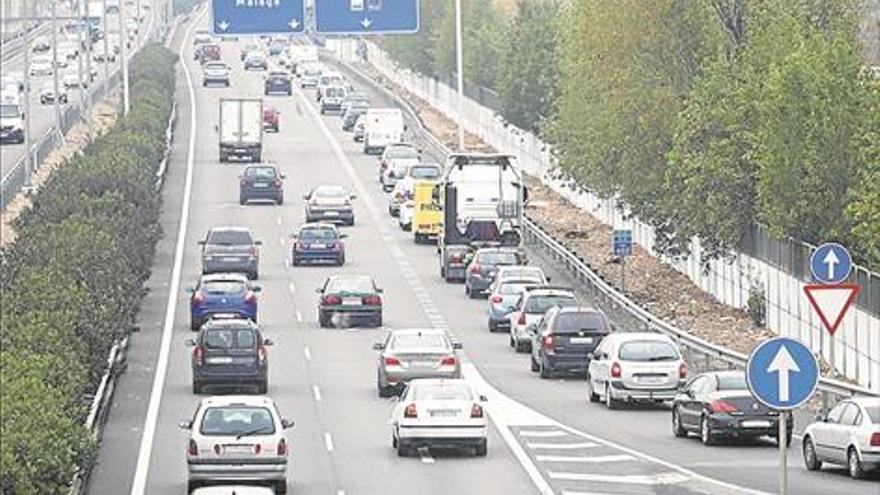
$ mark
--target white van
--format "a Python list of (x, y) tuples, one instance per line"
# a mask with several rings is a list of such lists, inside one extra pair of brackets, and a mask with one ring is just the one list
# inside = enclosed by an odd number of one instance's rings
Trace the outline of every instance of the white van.
[(364, 145), (363, 149), (365, 154), (382, 153), (387, 145), (404, 142), (404, 135), (406, 128), (404, 123), (403, 114), (401, 110), (397, 108), (371, 108), (367, 110), (363, 141)]
[(21, 99), (17, 93), (2, 93), (0, 96), (0, 142), (10, 142), (19, 144), (24, 142), (25, 138), (24, 123), (24, 114)]

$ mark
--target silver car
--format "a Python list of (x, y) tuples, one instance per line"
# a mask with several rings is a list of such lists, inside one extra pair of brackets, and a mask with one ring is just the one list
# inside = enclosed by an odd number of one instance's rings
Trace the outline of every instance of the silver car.
[(350, 193), (344, 186), (334, 185), (319, 185), (302, 197), (306, 201), (305, 210), (305, 222), (311, 222), (320, 221), (345, 224), (349, 226), (353, 225), (355, 220), (352, 203), (356, 196)]
[(400, 329), (388, 333), (383, 340), (375, 343), (373, 348), (379, 352), (378, 363), (377, 382), (378, 396), (384, 398), (400, 392), (404, 384), (414, 379), (423, 378), (461, 378), (460, 360), (457, 353), (462, 347), (460, 342), (452, 338), (443, 329)]
[(382, 186), (384, 192), (391, 192), (397, 182), (405, 177), (410, 167), (419, 164), (420, 160), (420, 153), (413, 145), (404, 143), (388, 145), (379, 159), (379, 181)]
[(203, 86), (206, 87), (211, 84), (217, 84), (229, 87), (230, 83), (230, 68), (226, 63), (219, 61), (215, 61), (213, 62), (209, 62), (204, 66), (203, 77)]
[(803, 434), (802, 446), (805, 465), (808, 470), (818, 470), (825, 463), (846, 465), (850, 476), (855, 479), (863, 478), (867, 471), (880, 469), (880, 398), (859, 397), (842, 400), (825, 416), (818, 417), (817, 421), (807, 426)]
[(205, 485), (245, 481), (272, 485), (279, 494), (287, 493), (287, 476), (289, 445), (283, 431), (293, 426), (293, 420), (282, 419), (272, 399), (262, 396), (227, 395), (206, 398), (201, 401), (191, 419), (180, 422), (179, 427), (190, 432), (187, 449), (188, 483), (188, 494)]

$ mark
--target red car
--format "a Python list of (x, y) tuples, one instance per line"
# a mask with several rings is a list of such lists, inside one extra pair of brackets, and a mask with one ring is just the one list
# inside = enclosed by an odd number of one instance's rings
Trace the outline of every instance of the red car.
[(205, 44), (200, 47), (196, 54), (196, 57), (202, 65), (210, 61), (220, 60), (220, 46), (216, 44)]
[(272, 107), (264, 108), (263, 115), (263, 124), (264, 130), (274, 132), (279, 132), (280, 124), (280, 113), (277, 109)]

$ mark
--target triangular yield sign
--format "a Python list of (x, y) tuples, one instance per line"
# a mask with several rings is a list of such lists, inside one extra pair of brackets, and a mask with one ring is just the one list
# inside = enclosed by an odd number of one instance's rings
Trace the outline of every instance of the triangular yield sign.
[(804, 286), (804, 291), (811, 305), (828, 331), (833, 336), (849, 308), (855, 301), (860, 289), (859, 284), (838, 284), (832, 285), (812, 284)]

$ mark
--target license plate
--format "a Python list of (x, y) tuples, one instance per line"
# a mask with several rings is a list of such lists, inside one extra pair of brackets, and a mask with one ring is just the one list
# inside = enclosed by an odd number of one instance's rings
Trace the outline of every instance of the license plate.
[(342, 301), (343, 305), (360, 305), (361, 303), (361, 298), (357, 297), (347, 297), (342, 299), (344, 300)]
[(635, 376), (635, 381), (646, 384), (655, 384), (662, 383), (666, 377), (654, 376)]
[(223, 256), (222, 261), (227, 262), (239, 262), (241, 258), (237, 257), (224, 257)]
[(454, 417), (458, 415), (458, 410), (435, 410), (430, 412), (431, 417)]
[(332, 217), (336, 217), (339, 216), (339, 212), (335, 211), (325, 211), (324, 214), (324, 216)]
[(592, 337), (573, 337), (568, 340), (572, 344), (590, 344), (594, 341)]
[(270, 185), (266, 183), (255, 183), (254, 182), (253, 187), (258, 188), (266, 188)]
[(742, 421), (741, 426), (744, 428), (769, 428), (771, 425), (770, 421), (762, 420), (748, 420), (746, 421)]
[(325, 249), (326, 247), (326, 245), (322, 243), (315, 243), (311, 245), (311, 248), (316, 249)]
[(206, 361), (210, 364), (230, 364), (233, 362), (233, 358), (228, 356), (224, 357), (209, 357)]
[(247, 445), (229, 445), (224, 447), (224, 452), (229, 454), (244, 453), (251, 453), (254, 447)]

